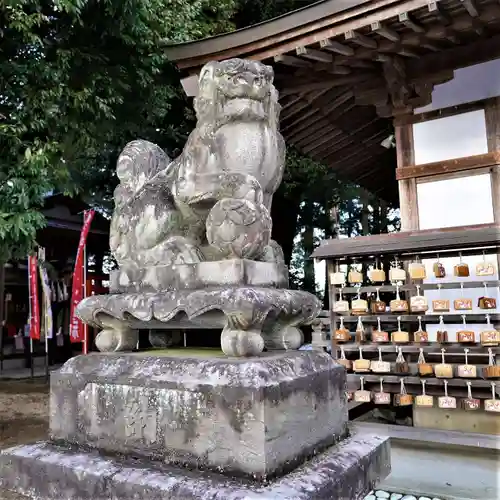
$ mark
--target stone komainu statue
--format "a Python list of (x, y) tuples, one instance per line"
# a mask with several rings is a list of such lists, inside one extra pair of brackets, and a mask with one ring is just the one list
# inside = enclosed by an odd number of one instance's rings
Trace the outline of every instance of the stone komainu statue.
[(129, 143), (118, 158), (117, 173), (120, 183), (115, 192), (115, 205), (110, 234), (110, 247), (120, 267), (110, 273), (110, 294), (86, 297), (77, 307), (77, 314), (86, 323), (101, 330), (94, 342), (100, 351), (123, 351), (136, 349), (140, 329), (148, 329), (152, 346), (165, 347), (173, 343), (184, 328), (221, 329), (220, 343), (224, 353), (231, 356), (256, 356), (264, 349), (298, 349), (303, 339), (300, 326), (314, 320), (322, 305), (315, 296), (305, 292), (288, 289), (288, 272), (281, 249), (270, 237), (272, 226), (270, 212), (273, 195), (282, 180), (285, 157), (284, 142), (278, 130), (279, 105), (271, 68), (258, 62), (233, 59), (226, 61), (209, 63), (202, 69), (199, 80), (199, 93), (195, 101), (197, 124), (180, 156), (172, 162), (157, 145), (140, 140)]
[(272, 225), (270, 215), (272, 197), (282, 179), (285, 157), (284, 141), (278, 130), (279, 105), (277, 92), (273, 85), (273, 69), (258, 62), (233, 59), (225, 61), (208, 63), (202, 70), (199, 80), (199, 92), (194, 102), (198, 124), (190, 135), (181, 155), (173, 161), (156, 145), (142, 140), (133, 141), (126, 146), (118, 159), (117, 172), (120, 183), (115, 192), (115, 209), (111, 224), (110, 247), (121, 269), (136, 277), (140, 270), (155, 266), (171, 266), (236, 258), (284, 264), (281, 248), (269, 238)]

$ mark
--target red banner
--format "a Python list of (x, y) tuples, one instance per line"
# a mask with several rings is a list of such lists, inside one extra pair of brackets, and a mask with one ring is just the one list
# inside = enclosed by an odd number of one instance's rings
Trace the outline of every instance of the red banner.
[(37, 256), (33, 255), (28, 257), (29, 263), (29, 279), (30, 301), (30, 337), (36, 340), (40, 340), (40, 314), (38, 292), (38, 275)]
[(75, 312), (76, 307), (84, 297), (84, 250), (91, 223), (95, 213), (95, 210), (89, 210), (84, 212), (84, 223), (81, 232), (73, 276), (71, 302), (70, 329), (70, 338), (71, 342), (83, 342), (85, 339), (85, 331), (83, 323), (76, 317)]

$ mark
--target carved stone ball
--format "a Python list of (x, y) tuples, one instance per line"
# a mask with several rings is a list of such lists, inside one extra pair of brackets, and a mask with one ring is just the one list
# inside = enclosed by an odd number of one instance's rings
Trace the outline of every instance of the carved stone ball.
[(244, 258), (251, 259), (260, 254), (269, 243), (271, 234), (272, 222), (268, 211), (264, 205), (258, 205), (248, 200), (229, 198), (218, 201), (211, 210), (208, 216), (206, 225), (207, 229), (207, 239), (210, 245), (216, 248), (227, 256), (235, 258)]

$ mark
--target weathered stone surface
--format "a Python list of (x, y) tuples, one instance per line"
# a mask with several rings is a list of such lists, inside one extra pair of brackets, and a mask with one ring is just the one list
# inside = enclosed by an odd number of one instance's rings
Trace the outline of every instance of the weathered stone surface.
[(209, 468), (256, 478), (265, 478), (291, 469), (307, 457), (344, 437), (347, 426), (347, 407), (345, 397), (345, 370), (326, 354), (313, 351), (291, 351), (251, 359), (203, 358), (179, 358), (141, 354), (95, 354), (73, 358), (52, 375), (50, 432), (53, 439), (108, 451), (158, 458), (167, 462)]
[(390, 455), (388, 439), (357, 434), (332, 447), (285, 476), (265, 484), (254, 483), (241, 479), (230, 478), (209, 472), (191, 471), (142, 460), (109, 458), (96, 453), (41, 443), (13, 448), (0, 452), (0, 485), (34, 497), (46, 500), (99, 500), (103, 499), (138, 500), (306, 500), (310, 499), (355, 500), (362, 499), (366, 493), (390, 472)]
[(101, 351), (110, 352), (134, 348), (137, 341), (133, 342), (139, 328), (151, 329), (208, 328), (222, 328), (221, 347), (226, 354), (232, 356), (250, 356), (259, 354), (265, 346), (271, 349), (298, 349), (302, 342), (302, 334), (297, 327), (313, 320), (321, 310), (321, 303), (315, 296), (302, 291), (271, 288), (242, 286), (211, 288), (195, 290), (175, 290), (156, 293), (143, 293), (90, 296), (78, 304), (77, 314), (85, 322), (97, 328), (103, 328), (96, 339), (96, 343)]
[[(284, 141), (278, 130), (279, 115), (278, 94), (273, 84), (273, 69), (255, 61), (232, 59), (225, 61), (208, 63), (201, 71), (199, 82), (200, 92), (194, 103), (197, 119), (197, 126), (190, 135), (182, 154), (172, 162), (158, 146), (143, 140), (133, 141), (126, 146), (118, 159), (117, 173), (120, 183), (115, 192), (115, 209), (111, 223), (110, 247), (120, 267), (143, 269), (148, 266), (181, 264), (237, 257), (265, 261), (269, 256), (271, 226), (270, 211), (273, 194), (281, 182), (284, 170), (285, 154)], [(280, 253), (272, 253), (274, 258), (280, 257)]]
[(211, 261), (188, 264), (150, 266), (142, 269), (125, 267), (111, 272), (110, 277), (110, 293), (159, 292), (169, 290), (192, 290), (210, 287), (230, 286), (248, 286), (284, 288), (288, 286), (288, 269), (274, 262), (259, 262), (246, 259), (228, 259), (230, 260)]
[[(298, 328), (318, 313), (321, 305), (314, 295), (288, 291), (288, 272), (282, 249), (271, 237), (272, 225), (270, 214), (273, 195), (281, 183), (285, 162), (285, 143), (278, 130), (279, 114), (278, 94), (273, 84), (273, 68), (256, 61), (232, 59), (206, 64), (200, 72), (199, 93), (194, 103), (197, 119), (197, 126), (190, 135), (182, 154), (172, 162), (157, 145), (139, 139), (127, 144), (118, 159), (116, 172), (120, 182), (114, 193), (115, 207), (110, 228), (110, 248), (120, 268), (111, 275), (111, 298), (92, 298), (79, 305), (77, 311), (82, 321), (104, 329), (95, 340), (100, 352), (130, 351), (136, 344), (137, 328), (180, 329), (178, 314), (198, 319), (197, 327), (212, 328), (215, 320), (222, 329), (221, 347), (228, 356), (251, 356), (259, 354), (266, 347), (273, 349), (298, 349), (302, 336)], [(159, 303), (145, 315), (142, 305), (153, 301)], [(126, 309), (116, 295), (126, 294)], [(133, 324), (122, 319), (129, 315), (138, 320)], [(151, 293), (165, 293), (164, 297), (150, 297)], [(193, 295), (181, 292), (194, 291)]]

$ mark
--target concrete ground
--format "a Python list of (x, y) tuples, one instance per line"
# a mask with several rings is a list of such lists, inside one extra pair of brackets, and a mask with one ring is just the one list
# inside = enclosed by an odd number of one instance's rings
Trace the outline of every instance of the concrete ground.
[[(0, 449), (4, 449), (15, 445), (29, 443), (45, 439), (48, 431), (49, 393), (48, 386), (43, 379), (23, 380), (0, 380)], [(0, 500), (25, 500), (26, 497), (0, 489)]]

